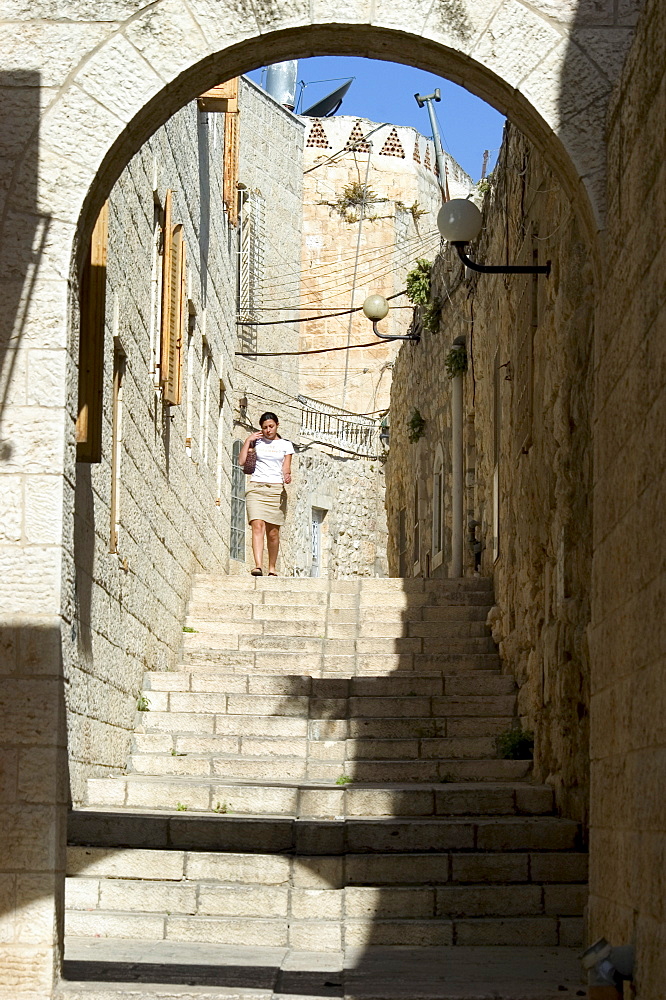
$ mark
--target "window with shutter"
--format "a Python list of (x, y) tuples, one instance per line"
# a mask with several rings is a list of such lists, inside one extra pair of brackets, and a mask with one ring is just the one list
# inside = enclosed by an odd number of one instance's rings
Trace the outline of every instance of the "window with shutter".
[(164, 402), (173, 405), (180, 405), (182, 390), (182, 358), (186, 302), (186, 249), (182, 225), (172, 226), (172, 201), (171, 192), (167, 192), (165, 211), (162, 304), (161, 357), (160, 364), (160, 383), (163, 389)]
[(226, 206), (230, 223), (235, 226), (238, 224), (238, 201), (237, 197), (239, 162), (239, 114), (236, 101), (236, 111), (226, 111), (224, 122), (224, 151), (223, 174), (223, 199)]
[(108, 203), (105, 203), (99, 215), (92, 234), (90, 248), (83, 270), (80, 289), (80, 337), (79, 360), (78, 411), (76, 426), (77, 461), (96, 463), (101, 462), (103, 377), (104, 369), (104, 336), (106, 301), (106, 283), (108, 236)]
[(121, 480), (120, 475), (122, 455), (123, 405), (123, 384), (126, 366), (126, 356), (120, 344), (116, 343), (114, 351), (114, 365), (112, 407), (112, 435), (111, 468), (110, 541), (109, 551), (113, 553), (118, 552), (118, 542), (120, 527), (120, 488)]

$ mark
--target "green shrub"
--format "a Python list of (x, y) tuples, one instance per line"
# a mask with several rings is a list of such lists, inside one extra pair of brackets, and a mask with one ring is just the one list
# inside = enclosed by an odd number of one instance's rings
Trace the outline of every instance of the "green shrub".
[(449, 378), (453, 378), (458, 375), (466, 373), (468, 369), (468, 357), (465, 347), (461, 345), (451, 348), (445, 360), (445, 367)]
[(498, 755), (501, 759), (518, 760), (533, 759), (534, 743), (534, 734), (530, 731), (524, 730), (518, 725), (498, 735), (494, 740)]
[(431, 282), (431, 277), (432, 263), (425, 259), (418, 259), (416, 262), (416, 267), (409, 272), (406, 277), (406, 287), (407, 295), (411, 302), (416, 305), (426, 306), (430, 300)]
[(408, 437), (411, 443), (417, 442), (425, 433), (426, 422), (418, 409), (414, 408), (407, 426), (408, 426)]

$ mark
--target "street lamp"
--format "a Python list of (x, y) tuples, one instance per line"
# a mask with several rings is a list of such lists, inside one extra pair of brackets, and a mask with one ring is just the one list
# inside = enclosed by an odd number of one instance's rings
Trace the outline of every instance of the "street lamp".
[(483, 265), (471, 260), (466, 253), (466, 245), (478, 237), (482, 226), (482, 213), (472, 201), (465, 199), (453, 199), (443, 204), (437, 216), (437, 226), (442, 237), (454, 246), (463, 264), (476, 272), (499, 274), (550, 274), (551, 262), (549, 261), (544, 265)]
[(377, 323), (388, 315), (389, 309), (389, 304), (386, 298), (379, 294), (372, 294), (365, 299), (362, 307), (363, 313), (372, 323), (374, 334), (378, 337), (385, 340), (403, 340), (419, 342), (421, 337), (415, 333), (404, 335), (389, 335), (381, 333), (377, 327)]

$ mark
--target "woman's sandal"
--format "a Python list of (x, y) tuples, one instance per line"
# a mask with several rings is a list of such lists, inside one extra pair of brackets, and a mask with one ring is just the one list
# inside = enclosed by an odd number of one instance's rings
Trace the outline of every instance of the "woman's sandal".
[(261, 568), (259, 567), (254, 567), (250, 572), (252, 576), (257, 577), (263, 576), (263, 572)]
[(279, 575), (275, 572), (269, 572), (268, 575), (269, 576), (277, 577)]

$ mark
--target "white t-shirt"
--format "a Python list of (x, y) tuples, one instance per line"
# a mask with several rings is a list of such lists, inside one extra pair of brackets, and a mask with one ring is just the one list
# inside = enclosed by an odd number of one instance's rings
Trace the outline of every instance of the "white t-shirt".
[(277, 438), (271, 441), (261, 437), (255, 444), (257, 458), (255, 471), (250, 478), (250, 482), (273, 483), (284, 483), (282, 468), (283, 459), (287, 455), (294, 454), (294, 448), (291, 442), (282, 438)]

